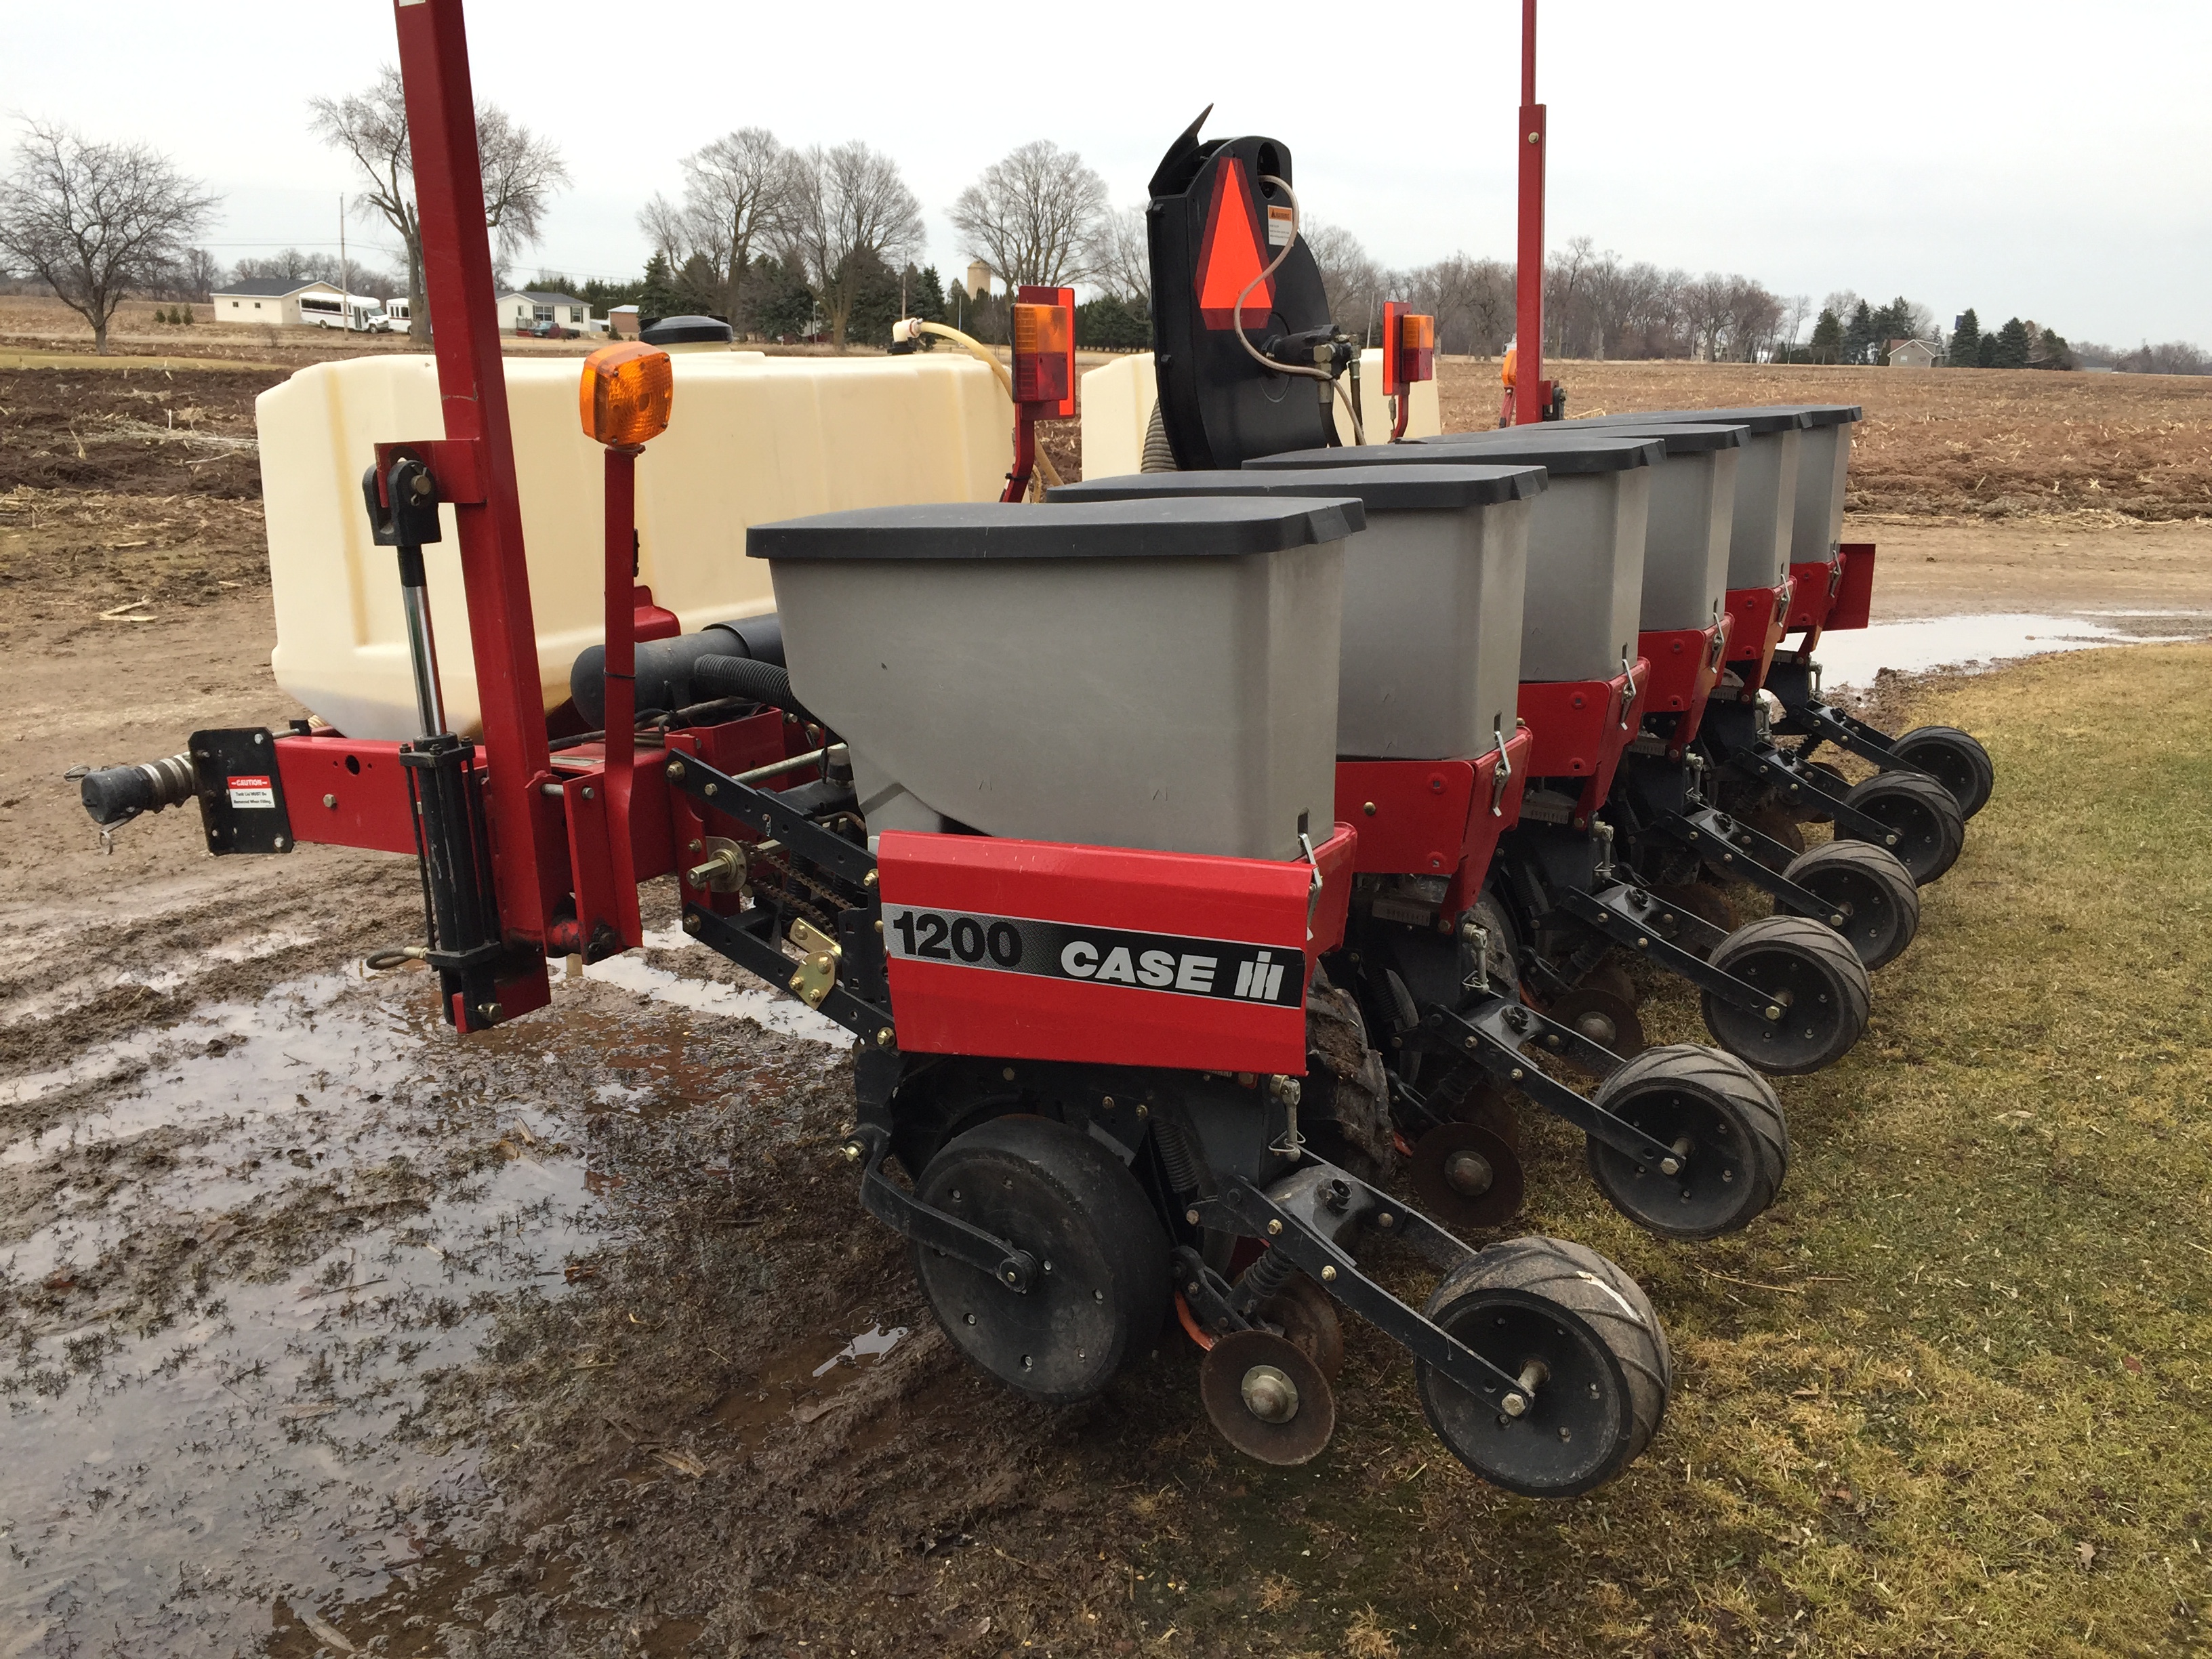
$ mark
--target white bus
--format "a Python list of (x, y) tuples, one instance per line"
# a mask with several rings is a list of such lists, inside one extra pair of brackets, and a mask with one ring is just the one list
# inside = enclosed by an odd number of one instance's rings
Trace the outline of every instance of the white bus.
[(370, 296), (301, 294), (297, 300), (301, 322), (306, 325), (373, 332), (385, 313), (382, 302)]
[(377, 325), (378, 331), (391, 332), (406, 332), (410, 327), (410, 298), (401, 295), (385, 302), (380, 320)]

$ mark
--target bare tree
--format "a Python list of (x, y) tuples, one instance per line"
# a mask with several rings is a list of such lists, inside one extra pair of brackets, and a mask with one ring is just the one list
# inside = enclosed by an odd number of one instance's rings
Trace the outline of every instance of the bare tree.
[[(406, 252), (410, 337), (426, 343), (431, 337), (431, 320), (423, 294), (420, 221), (414, 198), (411, 156), (403, 81), (396, 67), (386, 65), (369, 89), (342, 99), (320, 98), (310, 100), (311, 128), (325, 143), (350, 154), (368, 179), (369, 189), (355, 198), (359, 210), (380, 215), (400, 237)], [(556, 149), (493, 106), (479, 106), (476, 116), (488, 228), (495, 231), (499, 252), (510, 258), (538, 239), (552, 195), (570, 178)]]
[(1357, 236), (1341, 228), (1306, 218), (1300, 225), (1300, 234), (1321, 270), (1330, 319), (1340, 328), (1370, 343), (1374, 328), (1378, 325), (1386, 289), (1390, 285), (1390, 275), (1365, 250)]
[(14, 169), (0, 185), (0, 250), (38, 277), (92, 327), (96, 354), (108, 353), (108, 329), (117, 307), (132, 289), (158, 282), (185, 257), (185, 242), (203, 228), (219, 202), (146, 143), (94, 143), (60, 124), (28, 121)]
[(679, 207), (656, 195), (639, 214), (639, 226), (675, 268), (683, 269), (695, 255), (704, 258), (720, 296), (720, 314), (735, 324), (740, 316), (742, 293), (756, 254), (782, 231), (793, 190), (793, 156), (768, 129), (750, 126), (723, 136), (683, 159), (684, 200)]
[(1806, 321), (1815, 314), (1811, 295), (1799, 294), (1789, 297), (1784, 313), (1783, 344), (1795, 348)]
[(1090, 276), (1103, 290), (1124, 301), (1149, 307), (1151, 299), (1151, 274), (1146, 210), (1139, 206), (1108, 210), (1101, 216), (1089, 257)]
[(1472, 259), (1463, 253), (1457, 253), (1404, 275), (1402, 281), (1407, 298), (1416, 309), (1435, 316), (1438, 352), (1456, 348), (1469, 356), (1490, 356), (1501, 350), (1512, 328), (1514, 311), (1513, 275), (1510, 267), (1496, 259)]
[(984, 170), (957, 198), (947, 216), (963, 240), (963, 251), (985, 262), (1011, 288), (1029, 284), (1057, 288), (1090, 276), (1101, 222), (1110, 210), (1103, 178), (1083, 162), (1079, 154), (1041, 139), (1024, 144)]
[(919, 252), (925, 240), (920, 204), (890, 157), (856, 140), (829, 149), (815, 146), (794, 158), (789, 209), (780, 238), (787, 250), (800, 258), (817, 290), (836, 349), (842, 353), (862, 266), (870, 257), (895, 267)]

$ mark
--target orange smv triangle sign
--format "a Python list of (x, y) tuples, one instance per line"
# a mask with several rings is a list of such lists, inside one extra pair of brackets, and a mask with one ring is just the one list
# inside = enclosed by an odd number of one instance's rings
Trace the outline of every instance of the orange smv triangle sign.
[[(1265, 267), (1252, 199), (1242, 162), (1232, 155), (1219, 165), (1200, 252), (1197, 276), (1198, 300), (1204, 324), (1209, 329), (1225, 330), (1236, 325), (1234, 314), (1239, 295)], [(1255, 286), (1244, 306), (1243, 322), (1246, 328), (1262, 327), (1273, 305), (1272, 279)]]

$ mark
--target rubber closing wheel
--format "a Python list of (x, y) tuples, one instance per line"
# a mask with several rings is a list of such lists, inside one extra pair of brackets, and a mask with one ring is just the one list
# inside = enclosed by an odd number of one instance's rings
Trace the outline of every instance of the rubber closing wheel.
[(1333, 1396), (1328, 1382), (1313, 1360), (1294, 1344), (1264, 1330), (1243, 1330), (1221, 1338), (1207, 1351), (1200, 1366), (1200, 1399), (1212, 1424), (1237, 1449), (1266, 1463), (1293, 1467), (1308, 1462), (1325, 1447), (1335, 1425)]
[(1473, 1122), (1451, 1122), (1431, 1129), (1413, 1146), (1410, 1174), (1417, 1194), (1433, 1218), (1450, 1229), (1479, 1229), (1501, 1225), (1518, 1212), (1523, 1200), (1524, 1181), (1522, 1162), (1514, 1148), (1489, 1127)]
[(991, 1273), (916, 1243), (911, 1254), (921, 1287), (954, 1344), (972, 1363), (1030, 1399), (1054, 1405), (1079, 1401), (1101, 1392), (1139, 1344), (1148, 1341), (1166, 1316), (1170, 1287), (1169, 1241), (1145, 1194), (1123, 1165), (1095, 1141), (1051, 1119), (1010, 1115), (989, 1121), (951, 1141), (932, 1159), (917, 1187), (921, 1200), (1030, 1252), (1040, 1266), (1026, 1293), (1008, 1289)]
[(1560, 1240), (1530, 1236), (1492, 1246), (1464, 1261), (1440, 1282), (1424, 1310), (1431, 1322), (1526, 1386), (1526, 1408), (1516, 1414), (1504, 1410), (1504, 1384), (1483, 1392), (1464, 1389), (1424, 1361), (1416, 1364), (1417, 1387), (1430, 1425), (1455, 1455), (1481, 1479), (1531, 1498), (1566, 1498), (1587, 1492), (1613, 1478), (1648, 1446), (1663, 1417), (1672, 1382), (1671, 1356), (1658, 1320), (1639, 1286), (1623, 1270), (1593, 1250)]
[(1984, 745), (1969, 733), (1956, 728), (1932, 725), (1911, 730), (1893, 743), (1891, 752), (1895, 760), (1936, 779), (1955, 797), (1963, 818), (1971, 818), (1987, 803), (1993, 788), (1994, 766)]
[(1789, 1138), (1782, 1109), (1771, 1085), (1738, 1060), (1698, 1045), (1678, 1043), (1649, 1050), (1607, 1080), (1595, 1094), (1596, 1104), (1676, 1152), (1680, 1166), (1671, 1175), (1590, 1137), (1587, 1154), (1592, 1177), (1610, 1202), (1636, 1224), (1667, 1237), (1707, 1238), (1741, 1230), (1771, 1205), (1787, 1173)]
[(1826, 926), (1804, 918), (1782, 915), (1760, 919), (1732, 934), (1713, 951), (1710, 964), (1753, 987), (1771, 1000), (1764, 1009), (1741, 1008), (1707, 991), (1700, 997), (1705, 1024), (1720, 1046), (1771, 1075), (1800, 1075), (1820, 1069), (1847, 1054), (1863, 1033), (1871, 1011), (1869, 972), (1849, 943)]
[(1916, 885), (1900, 861), (1885, 849), (1863, 842), (1844, 840), (1821, 845), (1792, 860), (1784, 872), (1785, 878), (1811, 891), (1829, 908), (1813, 919), (1832, 927), (1848, 941), (1869, 972), (1885, 966), (1903, 953), (1916, 935), (1921, 908)]
[[(1913, 772), (1888, 771), (1863, 781), (1849, 792), (1846, 803), (1884, 824), (1895, 839), (1888, 847), (1919, 885), (1927, 885), (1949, 869), (1964, 846), (1964, 820), (1957, 802), (1948, 790), (1934, 778)], [(1843, 838), (1873, 840), (1870, 836), (1844, 829)]]

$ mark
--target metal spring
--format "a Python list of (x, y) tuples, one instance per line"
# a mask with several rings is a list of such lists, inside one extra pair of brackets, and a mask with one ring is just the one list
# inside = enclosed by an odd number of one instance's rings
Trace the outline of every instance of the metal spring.
[(1237, 1287), (1239, 1310), (1255, 1308), (1280, 1291), (1298, 1272), (1285, 1251), (1272, 1248), (1263, 1251), (1239, 1278)]
[(1182, 1125), (1163, 1115), (1154, 1119), (1154, 1139), (1171, 1187), (1179, 1195), (1197, 1192), (1200, 1184), (1200, 1170)]

